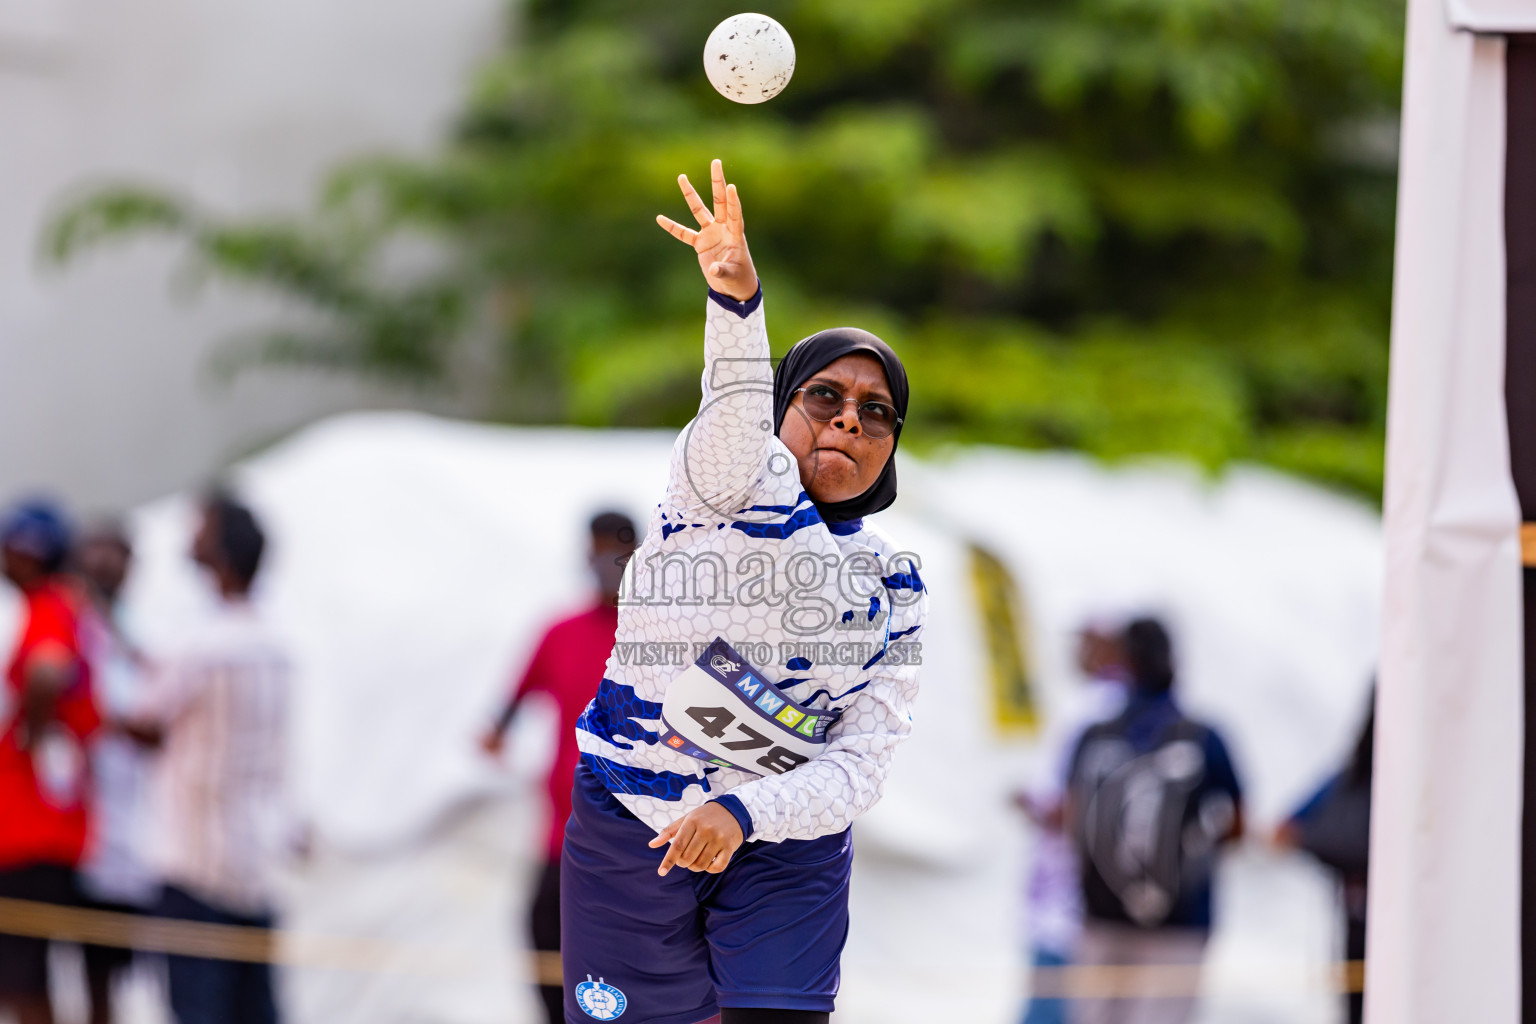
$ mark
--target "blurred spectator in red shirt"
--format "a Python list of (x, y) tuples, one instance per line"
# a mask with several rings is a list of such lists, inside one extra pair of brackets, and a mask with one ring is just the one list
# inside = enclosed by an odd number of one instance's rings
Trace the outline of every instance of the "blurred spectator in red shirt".
[[(542, 953), (558, 954), (560, 947), (560, 862), (565, 825), (570, 815), (574, 772), (579, 759), (575, 733), (576, 722), (599, 687), (614, 643), (617, 625), (617, 600), (623, 572), (638, 543), (633, 520), (618, 512), (603, 512), (590, 521), (591, 543), (589, 562), (597, 586), (589, 609), (550, 625), (497, 721), (482, 739), (482, 747), (493, 756), (500, 756), (507, 730), (525, 699), (538, 694), (554, 702), (559, 714), (559, 744), (547, 781), (549, 813), (546, 840), (546, 855), (529, 918), (533, 948)], [(564, 1021), (562, 985), (539, 985), (551, 1023), (560, 1024)]]
[[(30, 502), (14, 508), (0, 520), (0, 544), (5, 578), (21, 592), (24, 608), (22, 626), (0, 690), (0, 888), (0, 897), (68, 904), (76, 901), (75, 870), (86, 848), (88, 837), (88, 772), (85, 746), (100, 724), (92, 693), (91, 669), (82, 652), (79, 620), (86, 600), (62, 570), (70, 547), (70, 532), (62, 513), (47, 502)], [(0, 935), (0, 1008), (9, 1009), (22, 1024), (51, 1024), (53, 1019), (48, 982), (46, 940)]]

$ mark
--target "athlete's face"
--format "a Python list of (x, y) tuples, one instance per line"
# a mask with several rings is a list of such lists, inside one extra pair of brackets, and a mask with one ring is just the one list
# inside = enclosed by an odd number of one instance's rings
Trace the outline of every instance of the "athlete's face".
[[(894, 433), (877, 439), (868, 437), (852, 403), (846, 403), (830, 421), (822, 422), (805, 412), (803, 391), (796, 394), (781, 424), (779, 437), (796, 458), (803, 487), (818, 502), (833, 503), (853, 498), (866, 491), (878, 479), (894, 447)], [(882, 364), (872, 355), (854, 353), (837, 359), (813, 375), (802, 387), (824, 383), (860, 405), (872, 401), (894, 406)]]

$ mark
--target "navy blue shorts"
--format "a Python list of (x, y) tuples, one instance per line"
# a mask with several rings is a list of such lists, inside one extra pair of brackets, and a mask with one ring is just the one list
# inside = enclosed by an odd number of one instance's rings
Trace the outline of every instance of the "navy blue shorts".
[(562, 956), (568, 1024), (624, 1018), (624, 1024), (696, 1024), (715, 1015), (721, 1007), (832, 1011), (839, 982), (839, 958), (847, 937), (852, 844), (851, 831), (807, 841), (744, 843), (723, 873), (712, 874), (676, 868), (663, 878), (655, 872), (667, 849), (647, 847), (656, 833), (626, 810), (584, 765), (576, 771), (572, 815), (567, 824), (561, 872)]

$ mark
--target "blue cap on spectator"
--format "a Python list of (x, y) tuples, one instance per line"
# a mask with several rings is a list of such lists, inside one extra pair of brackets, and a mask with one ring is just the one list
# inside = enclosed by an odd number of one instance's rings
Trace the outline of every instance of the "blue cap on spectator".
[(71, 531), (62, 511), (54, 504), (45, 500), (31, 500), (19, 504), (8, 510), (0, 520), (0, 546), (36, 558), (50, 573), (61, 569), (70, 551)]

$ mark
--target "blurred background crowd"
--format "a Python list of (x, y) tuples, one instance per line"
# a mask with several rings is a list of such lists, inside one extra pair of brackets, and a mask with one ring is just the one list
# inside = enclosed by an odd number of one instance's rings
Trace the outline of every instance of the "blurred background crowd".
[[(422, 845), (463, 850), (462, 817), (478, 817), (523, 849), (503, 849), (493, 863), (525, 884), (474, 913), (505, 926), (501, 955), (532, 952), (512, 974), (533, 983), (549, 1020), (561, 1021), (559, 853), (576, 759), (575, 722), (601, 679), (616, 629), (619, 577), (640, 538), (627, 513), (603, 510), (584, 524), (585, 585), (549, 588), (570, 611), (553, 616), (535, 593), (532, 614), (507, 606), (534, 629), (502, 690), (480, 705), (479, 768), (503, 761), (512, 746), (534, 748), (521, 794), (487, 794), (446, 779), (433, 819), (410, 826), (411, 808), (376, 777), (353, 781), (376, 801), (371, 843), (350, 836), (332, 795), (305, 784), (304, 716), (332, 731), (319, 745), (352, 756), (361, 741), (428, 777), (465, 752), (440, 746), (447, 735), (472, 743), (456, 724), (435, 733), (413, 722), (401, 686), (429, 699), (465, 685), (454, 666), (351, 680), (377, 709), (355, 705), (326, 722), (324, 683), (314, 643), (348, 658), (347, 643), (311, 610), (309, 643), (283, 629), (284, 606), (303, 596), (256, 589), (268, 546), (261, 520), (226, 490), (138, 517), (140, 533), (173, 527), (149, 555), (182, 579), (185, 601), (154, 595), (154, 582), (121, 600), (137, 569), (131, 533), (113, 522), (79, 529), (51, 502), (21, 502), (0, 520), (5, 576), (16, 594), (16, 642), (7, 664), (0, 783), (0, 1001), (24, 1024), (70, 1019), (69, 1004), (89, 1020), (272, 1021), (315, 1014), (281, 1006), (329, 988), (325, 959), (299, 953), (271, 929), (357, 899), (395, 923), (403, 957), (446, 952), (463, 939), (463, 920), (414, 921), (401, 891), (414, 864), (441, 876)], [(1259, 768), (1260, 781), (1309, 781), (1314, 792), (1276, 815), (1254, 812), (1223, 727), (1194, 716), (1182, 701), (1180, 659), (1168, 624), (1148, 614), (1103, 610), (1072, 632), (1065, 686), (1044, 707), (1019, 654), (966, 661), (942, 634), (922, 655), (934, 671), (918, 764), (892, 781), (891, 801), (869, 819), (874, 858), (862, 870), (874, 904), (911, 903), (910, 914), (883, 922), (914, 948), (936, 900), (961, 904), (956, 965), (918, 984), (938, 995), (969, 983), (966, 960), (1029, 961), (1033, 999), (1000, 992), (994, 1009), (1033, 1023), (1194, 1020), (1217, 913), (1222, 852), (1245, 840), (1263, 859), (1300, 848), (1338, 878), (1317, 895), (1340, 906), (1340, 927), (1312, 928), (1313, 974), (1282, 981), (1301, 994), (1330, 992), (1330, 962), (1362, 959), (1372, 737), (1368, 714), (1342, 764), (1319, 774), (1319, 751)], [(968, 647), (990, 647), (975, 627), (1023, 633), (1006, 566), (971, 548), (971, 571), (1002, 573), (1005, 614), (987, 606), (997, 581), (956, 598), (977, 603), (944, 617)], [(991, 791), (968, 801), (998, 831), (1031, 838), (1027, 854), (985, 835), (958, 836), (948, 852), (929, 839), (962, 789)], [(1263, 715), (1264, 683), (1236, 663), (1221, 689), (1249, 735)], [(1295, 916), (1273, 901), (1288, 885), (1271, 864), (1246, 882), (1263, 904), (1248, 925), (1268, 928)], [(260, 930), (188, 937), (156, 946), (143, 925), (162, 919)], [(85, 941), (43, 905), (111, 914), (103, 942)], [(355, 640), (405, 653), (420, 645), (364, 615)], [(1147, 993), (1091, 968), (1173, 969)], [(429, 600), (408, 602), (418, 630), (435, 630), (446, 611)], [(1294, 744), (1312, 722), (1263, 722), (1264, 736)], [(974, 905), (1012, 892), (1018, 907), (979, 922)], [(336, 846), (340, 875), (321, 882), (316, 843)], [(1187, 619), (1190, 595), (1161, 583), (1164, 605)], [(980, 763), (963, 764), (948, 749), (958, 743), (992, 748)], [(534, 812), (515, 824), (493, 810), (509, 796)], [(1044, 727), (999, 740), (1009, 718), (1024, 715)], [(932, 892), (914, 892), (889, 865), (893, 860), (925, 879)], [(942, 581), (956, 574), (941, 543), (928, 567)], [(364, 975), (395, 970), (377, 953), (350, 966)], [(887, 985), (891, 964), (879, 956), (866, 984)], [(351, 876), (363, 861), (384, 872), (384, 885)], [(362, 574), (344, 583), (355, 594), (384, 579)], [(310, 981), (279, 983), (284, 962)], [(414, 834), (403, 844), (378, 835), (403, 828)], [(1335, 658), (1321, 674), (1335, 677), (1351, 660)], [(1343, 1006), (1359, 1020), (1358, 984)], [(501, 1019), (482, 1005), (462, 1019)], [(440, 1005), (432, 1019), (461, 1019)], [(1282, 700), (1316, 704), (1297, 691)]]
[[(1336, 1021), (1351, 1013), (1327, 965), (1361, 959), (1382, 456), (1403, 12), (1400, 2), (1137, 0), (773, 0), (799, 52), (795, 80), (772, 104), (740, 108), (714, 94), (699, 69), (703, 38), (732, 8), (705, 2), (234, 0), (213, 9), (155, 0), (127, 9), (93, 0), (17, 0), (0, 8), (0, 132), (12, 142), (0, 204), (0, 438), (8, 648), (0, 750), (0, 1020), (541, 1020), (557, 938), (553, 851), (573, 754), (571, 723), (600, 675), (615, 567), (638, 540), (664, 470), (668, 438), (697, 405), (700, 289), (652, 223), (674, 207), (674, 176), (723, 157), (748, 198), (775, 351), (829, 323), (860, 323), (900, 350), (914, 382), (903, 489), (890, 529), (925, 560), (936, 603), (919, 730), (882, 806), (863, 824), (841, 1020), (936, 1020), (961, 997), (982, 1021)], [(28, 916), (35, 901), (108, 913), (145, 947), (144, 919), (268, 930), (196, 934), (243, 960), (128, 952), (110, 943), (42, 941), (71, 919)], [(1172, 996), (1126, 998), (1119, 976), (1070, 970), (1143, 963), (1173, 966)]]

